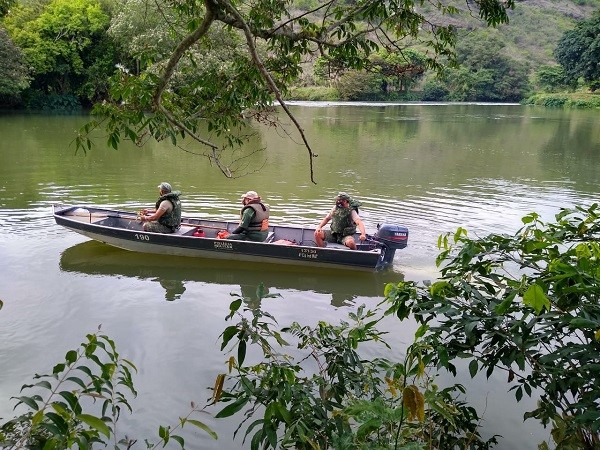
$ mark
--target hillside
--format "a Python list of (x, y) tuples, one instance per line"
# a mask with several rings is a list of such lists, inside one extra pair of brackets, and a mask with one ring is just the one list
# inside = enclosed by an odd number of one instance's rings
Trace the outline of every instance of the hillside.
[(541, 0), (528, 0), (518, 3), (516, 7), (510, 14), (510, 24), (499, 27), (498, 32), (507, 44), (507, 52), (514, 58), (530, 61), (533, 67), (554, 62), (553, 52), (557, 43), (565, 31), (572, 29), (577, 21), (589, 18), (594, 11), (600, 8), (600, 0), (590, 0), (578, 3), (567, 1)]
[(564, 32), (573, 28), (576, 22), (590, 17), (595, 10), (600, 9), (600, 0), (582, 0), (578, 2), (559, 0), (527, 0), (518, 2), (513, 10), (509, 12), (510, 22), (495, 29), (486, 28), (478, 17), (465, 14), (464, 8), (460, 15), (452, 16), (436, 15), (435, 9), (430, 5), (426, 4), (421, 7), (429, 17), (434, 16), (433, 22), (440, 24), (451, 24), (462, 30), (467, 30), (471, 33), (487, 35), (498, 35), (506, 44), (505, 52), (514, 59), (531, 62), (531, 69), (541, 65), (554, 63), (553, 51)]

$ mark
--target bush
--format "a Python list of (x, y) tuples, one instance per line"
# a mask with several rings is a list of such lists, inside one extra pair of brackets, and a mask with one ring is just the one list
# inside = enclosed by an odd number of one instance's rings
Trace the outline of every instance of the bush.
[[(407, 349), (404, 358), (399, 361), (378, 357), (366, 359), (359, 352), (366, 343), (382, 348), (369, 348), (369, 353), (389, 354), (390, 350), (377, 326), (384, 317), (382, 308), (371, 311), (361, 307), (338, 325), (319, 322), (314, 328), (296, 323), (279, 330), (274, 317), (258, 308), (241, 308), (243, 303), (252, 303), (250, 298), (240, 298), (231, 304), (228, 319), (238, 318), (238, 322), (226, 328), (222, 335), (222, 349), (232, 345), (236, 356), (230, 356), (228, 363), (229, 374), (219, 374), (215, 383), (215, 400), (226, 405), (215, 417), (229, 417), (244, 409), (244, 419), (237, 431), (248, 421), (244, 439), (250, 438), (250, 449), (293, 448), (300, 450), (317, 449), (360, 449), (423, 448), (444, 450), (453, 448), (488, 449), (496, 442), (496, 436), (484, 441), (478, 433), (479, 418), (475, 410), (459, 399), (465, 389), (459, 384), (442, 390), (426, 370), (428, 359), (423, 357), (428, 348), (420, 342), (424, 328), (418, 331), (415, 343)], [(246, 354), (250, 346), (262, 355), (257, 363), (246, 364)], [(258, 299), (269, 296), (262, 285), (257, 288)], [(287, 350), (295, 347), (294, 354), (288, 354)]]
[[(119, 438), (116, 433), (116, 425), (123, 410), (132, 411), (128, 398), (137, 395), (133, 382), (132, 374), (137, 371), (135, 365), (118, 354), (114, 341), (99, 331), (88, 335), (78, 349), (68, 351), (63, 362), (56, 364), (50, 374), (36, 375), (34, 383), (22, 386), (20, 397), (13, 397), (16, 402), (15, 408), (21, 406), (27, 408), (26, 412), (0, 425), (0, 448), (11, 448), (36, 450), (43, 449), (65, 450), (74, 448), (91, 449), (97, 444), (117, 450), (131, 449), (138, 441), (127, 437)], [(188, 415), (179, 419), (176, 426), (158, 426), (158, 444), (145, 440), (145, 448), (165, 447), (170, 440), (175, 441), (185, 450), (184, 439), (175, 433), (187, 424), (203, 430), (216, 439), (216, 434), (204, 424), (189, 417), (201, 410), (192, 403), (192, 409)]]
[(523, 218), (524, 227), (513, 236), (493, 234), (479, 239), (468, 239), (464, 229), (458, 229), (455, 234), (441, 237), (438, 243), (442, 251), (437, 261), (441, 269), (441, 277), (436, 283), (419, 286), (408, 281), (386, 287), (386, 295), (390, 303), (389, 314), (395, 314), (401, 319), (412, 315), (428, 329), (424, 342), (430, 345), (433, 362), (455, 374), (454, 359), (467, 360), (471, 377), (482, 371), (488, 377), (495, 371), (506, 373), (510, 389), (518, 402), (525, 395), (532, 396), (534, 391), (541, 393), (536, 408), (525, 413), (524, 419), (532, 418), (553, 427), (552, 435), (559, 448), (598, 450), (600, 445), (600, 210), (596, 203), (587, 208), (563, 209), (556, 217), (556, 222), (544, 223), (535, 212)]
[(339, 99), (339, 94), (336, 88), (320, 86), (313, 86), (311, 87), (295, 87), (290, 89), (287, 96), (286, 100), (320, 101), (334, 101)]
[(380, 76), (376, 74), (360, 71), (350, 71), (343, 74), (337, 82), (337, 88), (341, 99), (348, 101), (372, 101), (385, 99), (381, 88), (382, 80)]
[(449, 91), (445, 84), (437, 80), (430, 80), (425, 83), (423, 88), (422, 95), (421, 99), (425, 101), (444, 101), (448, 99)]
[(24, 104), (26, 109), (34, 111), (65, 112), (75, 112), (80, 111), (82, 107), (81, 104), (76, 96), (71, 94), (47, 94), (37, 91), (29, 91), (24, 94)]
[(569, 108), (592, 109), (600, 109), (600, 96), (592, 94), (587, 94), (575, 93), (571, 94), (565, 93), (560, 94), (537, 94), (530, 97), (523, 102), (525, 104), (549, 107)]

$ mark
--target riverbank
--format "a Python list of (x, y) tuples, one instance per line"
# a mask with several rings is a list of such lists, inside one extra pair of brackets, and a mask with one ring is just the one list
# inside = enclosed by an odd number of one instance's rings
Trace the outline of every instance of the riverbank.
[[(600, 91), (597, 93), (581, 92), (571, 93), (537, 93), (521, 101), (522, 104), (558, 108), (596, 109), (600, 109)], [(316, 86), (311, 86), (307, 87), (294, 87), (290, 89), (286, 100), (305, 101), (339, 101), (341, 100), (338, 90), (332, 87)], [(409, 100), (414, 101), (418, 101), (420, 96), (415, 91)], [(392, 100), (398, 100), (397, 98)]]
[(523, 101), (522, 103), (528, 105), (533, 105), (549, 107), (569, 108), (592, 109), (600, 109), (600, 93), (595, 94), (591, 93), (584, 93), (578, 92), (576, 93), (546, 93), (533, 95)]

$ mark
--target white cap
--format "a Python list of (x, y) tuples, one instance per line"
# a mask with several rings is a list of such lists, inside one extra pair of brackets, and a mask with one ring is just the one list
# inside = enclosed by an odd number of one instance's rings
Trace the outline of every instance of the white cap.
[(241, 196), (242, 199), (246, 198), (251, 199), (256, 199), (260, 197), (256, 191), (249, 191), (247, 192)]

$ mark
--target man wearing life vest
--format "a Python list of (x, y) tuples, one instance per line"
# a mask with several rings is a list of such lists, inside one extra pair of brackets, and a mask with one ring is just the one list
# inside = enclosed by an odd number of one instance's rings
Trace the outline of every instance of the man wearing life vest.
[(143, 209), (140, 213), (140, 219), (143, 224), (144, 231), (160, 233), (173, 233), (179, 229), (181, 221), (181, 210), (180, 191), (173, 192), (170, 184), (166, 182), (162, 182), (158, 187), (159, 191), (159, 197), (155, 205), (155, 210)]
[(246, 240), (260, 242), (264, 241), (268, 235), (269, 224), (268, 220), (270, 211), (268, 205), (263, 204), (259, 195), (254, 191), (249, 191), (241, 196), (243, 206), (240, 212), (240, 225), (226, 238), (233, 240)]
[[(316, 244), (320, 247), (325, 247), (327, 242), (338, 243), (342, 244), (353, 250), (357, 248), (353, 235), (356, 233), (356, 228), (360, 229), (360, 235), (359, 239), (363, 242), (366, 238), (366, 234), (364, 225), (357, 212), (350, 204), (350, 196), (344, 192), (340, 192), (336, 198), (336, 204), (320, 223), (314, 233)], [(321, 229), (331, 220), (330, 230), (324, 231)]]

